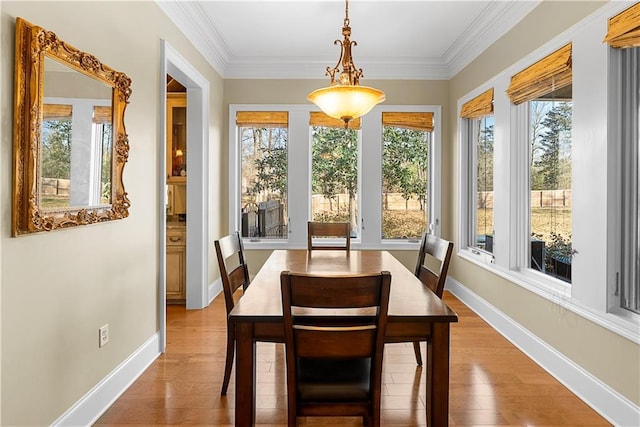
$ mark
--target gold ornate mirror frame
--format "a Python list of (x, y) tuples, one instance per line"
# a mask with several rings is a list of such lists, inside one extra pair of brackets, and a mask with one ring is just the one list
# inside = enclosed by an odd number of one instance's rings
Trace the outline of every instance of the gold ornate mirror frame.
[[(123, 169), (128, 158), (129, 145), (124, 123), (124, 115), (131, 93), (131, 80), (126, 74), (114, 70), (100, 62), (95, 56), (81, 51), (61, 40), (52, 32), (31, 24), (20, 18), (16, 18), (14, 132), (13, 159), (14, 163), (12, 233), (14, 237), (31, 233), (47, 231), (119, 219), (127, 217), (130, 204), (123, 182)], [(46, 57), (69, 68), (74, 73), (79, 73), (108, 86), (105, 90), (111, 90), (111, 129), (101, 135), (107, 135), (111, 166), (104, 166), (109, 184), (104, 188), (106, 202), (75, 207), (69, 202), (69, 206), (54, 208), (46, 208), (41, 204), (42, 178), (41, 173), (43, 128), (44, 66)]]

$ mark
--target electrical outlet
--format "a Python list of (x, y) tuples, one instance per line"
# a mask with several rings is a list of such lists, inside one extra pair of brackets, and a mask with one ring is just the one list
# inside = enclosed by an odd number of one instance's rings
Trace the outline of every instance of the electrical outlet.
[(109, 342), (109, 324), (107, 324), (99, 328), (99, 348), (103, 347), (105, 345)]

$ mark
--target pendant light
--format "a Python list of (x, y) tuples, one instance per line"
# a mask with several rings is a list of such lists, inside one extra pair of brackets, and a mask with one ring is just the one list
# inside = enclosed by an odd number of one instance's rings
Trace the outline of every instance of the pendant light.
[(330, 85), (312, 92), (307, 96), (308, 100), (314, 103), (325, 113), (329, 116), (343, 121), (347, 128), (350, 121), (366, 114), (377, 104), (385, 100), (385, 93), (377, 89), (365, 86), (360, 86), (359, 80), (363, 75), (362, 69), (357, 69), (352, 59), (351, 48), (358, 43), (350, 40), (351, 30), (348, 12), (348, 0), (346, 0), (345, 15), (342, 33), (344, 40), (336, 40), (333, 44), (340, 44), (341, 48), (340, 58), (334, 68), (327, 67), (325, 75), (330, 77)]

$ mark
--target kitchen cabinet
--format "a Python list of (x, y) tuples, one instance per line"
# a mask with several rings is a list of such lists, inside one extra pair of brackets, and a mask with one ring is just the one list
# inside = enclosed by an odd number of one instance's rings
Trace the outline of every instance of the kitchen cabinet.
[(166, 299), (167, 303), (185, 303), (186, 299), (186, 225), (183, 223), (167, 223), (167, 230), (166, 253)]

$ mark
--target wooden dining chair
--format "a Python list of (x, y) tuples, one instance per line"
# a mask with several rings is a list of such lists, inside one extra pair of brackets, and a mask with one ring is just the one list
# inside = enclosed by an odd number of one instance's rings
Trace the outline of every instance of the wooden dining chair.
[(227, 317), (227, 343), (225, 367), (221, 395), (226, 395), (229, 383), (234, 358), (235, 348), (235, 329), (232, 323), (229, 322), (228, 316), (234, 307), (234, 294), (241, 286), (244, 292), (250, 284), (250, 277), (248, 271), (248, 267), (245, 260), (242, 240), (238, 231), (214, 241), (223, 288)]
[(288, 426), (296, 426), (299, 416), (362, 416), (364, 425), (378, 427), (380, 423), (381, 374), (391, 277), (390, 273), (384, 271), (377, 274), (342, 276), (319, 276), (285, 271), (280, 274), (285, 337), (288, 407)]
[[(308, 250), (310, 251), (315, 249), (322, 250), (350, 250), (350, 222), (316, 222), (308, 221)], [(339, 238), (344, 239), (344, 244), (336, 245), (322, 245), (316, 244), (317, 242), (313, 237), (334, 238)]]
[[(422, 237), (415, 270), (415, 276), (433, 292), (440, 298), (442, 298), (449, 265), (453, 249), (453, 243), (438, 237), (432, 234), (425, 233)], [(421, 340), (414, 340), (413, 342), (417, 365), (422, 366), (422, 359), (419, 344)], [(426, 266), (424, 261), (429, 258), (433, 259), (438, 266), (435, 270)]]

